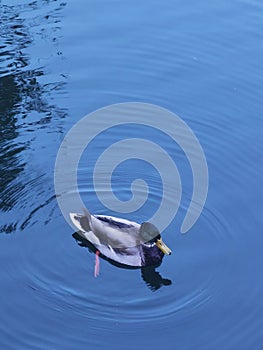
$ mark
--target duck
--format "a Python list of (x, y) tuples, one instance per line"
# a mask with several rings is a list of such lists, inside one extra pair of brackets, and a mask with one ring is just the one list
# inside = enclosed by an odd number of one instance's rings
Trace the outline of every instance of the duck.
[(156, 226), (149, 222), (144, 222), (140, 224), (136, 222), (125, 219), (112, 216), (102, 215), (93, 215), (86, 209), (84, 209), (84, 214), (74, 213), (69, 214), (72, 222), (77, 229), (77, 233), (80, 237), (82, 241), (86, 242), (94, 247), (96, 252), (96, 258), (100, 254), (105, 258), (124, 267), (140, 268), (160, 265), (164, 256), (171, 254), (171, 250), (163, 241), (160, 233)]

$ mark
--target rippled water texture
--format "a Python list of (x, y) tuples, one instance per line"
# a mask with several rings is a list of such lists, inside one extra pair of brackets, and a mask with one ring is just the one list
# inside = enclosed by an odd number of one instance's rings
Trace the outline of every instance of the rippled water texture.
[[(0, 349), (142, 349), (177, 348), (181, 350), (196, 349), (261, 350), (263, 341), (262, 328), (262, 225), (262, 132), (263, 128), (262, 85), (263, 81), (262, 6), (260, 1), (237, 0), (233, 1), (138, 1), (28, 1), (1, 0), (0, 80), (0, 261), (1, 265), (0, 280)], [(95, 255), (72, 238), (73, 231), (63, 218), (56, 201), (53, 181), (55, 159), (62, 140), (71, 127), (88, 113), (107, 105), (128, 101), (148, 102), (166, 108), (180, 116), (195, 133), (206, 155), (209, 171), (209, 192), (202, 215), (188, 233), (182, 236), (179, 232), (191, 198), (193, 188), (191, 168), (182, 149), (164, 134), (150, 128), (120, 126), (102, 133), (88, 145), (79, 162), (78, 181), (81, 198), (95, 214), (119, 215), (101, 204), (94, 191), (92, 173), (96, 160), (109, 145), (128, 137), (143, 137), (160, 145), (174, 159), (182, 180), (182, 200), (176, 217), (161, 235), (173, 252), (157, 269), (120, 269), (101, 258), (99, 277), (93, 277)], [(159, 171), (141, 160), (131, 159), (119, 165), (112, 177), (112, 189), (120, 200), (129, 200), (132, 195), (130, 185), (135, 179), (142, 178), (150, 189), (148, 200), (141, 209), (123, 216), (141, 223), (152, 216), (162, 200), (162, 186)], [(106, 197), (105, 183), (101, 183), (101, 191)]]

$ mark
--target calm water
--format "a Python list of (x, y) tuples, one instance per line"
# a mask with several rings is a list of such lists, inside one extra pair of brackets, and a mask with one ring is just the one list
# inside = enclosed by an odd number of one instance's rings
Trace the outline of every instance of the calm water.
[[(1, 0), (0, 158), (1, 163), (0, 202), (0, 260), (1, 264), (0, 281), (0, 349), (157, 349), (163, 347), (183, 349), (223, 349), (262, 350), (263, 305), (262, 301), (263, 281), (261, 276), (263, 235), (262, 190), (263, 70), (263, 7), (260, 0), (168, 1), (164, 4), (159, 1), (25, 1)], [(182, 151), (167, 139), (157, 138), (154, 132), (148, 136), (176, 155), (176, 162), (183, 181), (183, 199), (178, 215), (162, 235), (174, 254), (164, 259), (151, 283), (143, 281), (140, 270), (119, 269), (102, 260), (100, 277), (93, 278), (94, 254), (78, 245), (72, 237), (73, 232), (62, 216), (54, 196), (53, 173), (57, 151), (67, 131), (86, 114), (106, 105), (127, 101), (149, 102), (164, 107), (179, 115), (194, 131), (206, 153), (210, 178), (208, 198), (201, 217), (186, 236), (178, 233), (192, 192), (191, 171)], [(147, 205), (127, 218), (141, 222), (157, 208), (161, 197), (158, 172), (133, 160), (121, 165), (113, 178), (113, 187), (122, 200), (130, 197), (130, 183), (144, 171), (152, 194)], [(113, 133), (104, 133), (94, 144), (94, 152), (85, 152), (79, 168), (79, 184), (84, 202), (95, 212), (115, 215), (99, 202), (88, 179), (87, 156), (93, 165), (98, 155), (114, 141), (130, 135), (128, 130), (120, 128)], [(162, 278), (171, 280), (171, 285), (157, 287)], [(142, 135), (140, 128), (132, 130), (133, 136)]]

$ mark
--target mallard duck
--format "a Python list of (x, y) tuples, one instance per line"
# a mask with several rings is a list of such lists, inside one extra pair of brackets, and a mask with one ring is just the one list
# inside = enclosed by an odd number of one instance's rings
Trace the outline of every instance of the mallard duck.
[(156, 266), (160, 264), (165, 254), (170, 255), (171, 251), (163, 242), (159, 231), (153, 224), (146, 222), (140, 224), (125, 219), (102, 215), (92, 215), (89, 211), (85, 210), (84, 214), (70, 213), (71, 220), (78, 230), (78, 234), (85, 240), (92, 244), (96, 249), (100, 253), (107, 258), (122, 265), (135, 267)]

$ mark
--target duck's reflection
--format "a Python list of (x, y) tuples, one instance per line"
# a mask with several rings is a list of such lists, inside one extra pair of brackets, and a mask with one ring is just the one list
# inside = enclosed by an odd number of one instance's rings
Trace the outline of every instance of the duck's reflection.
[(167, 286), (172, 284), (172, 281), (169, 279), (163, 278), (160, 274), (160, 273), (155, 270), (157, 268), (155, 267), (150, 266), (146, 267), (142, 267), (141, 270), (141, 274), (142, 278), (150, 289), (153, 291), (155, 291), (162, 287), (163, 286)]
[[(141, 276), (144, 281), (149, 288), (153, 291), (157, 291), (159, 289), (163, 286), (168, 286), (172, 284), (172, 281), (169, 279), (163, 278), (160, 273), (155, 269), (160, 266), (160, 264), (156, 266), (153, 266), (141, 267)], [(90, 252), (96, 253), (97, 249), (90, 242), (85, 239), (77, 232), (75, 232), (72, 236), (77, 242), (79, 246), (88, 248)], [(100, 257), (115, 266), (120, 268), (129, 269), (138, 269), (138, 267), (126, 266), (128, 265), (121, 264), (104, 256), (100, 253)]]

